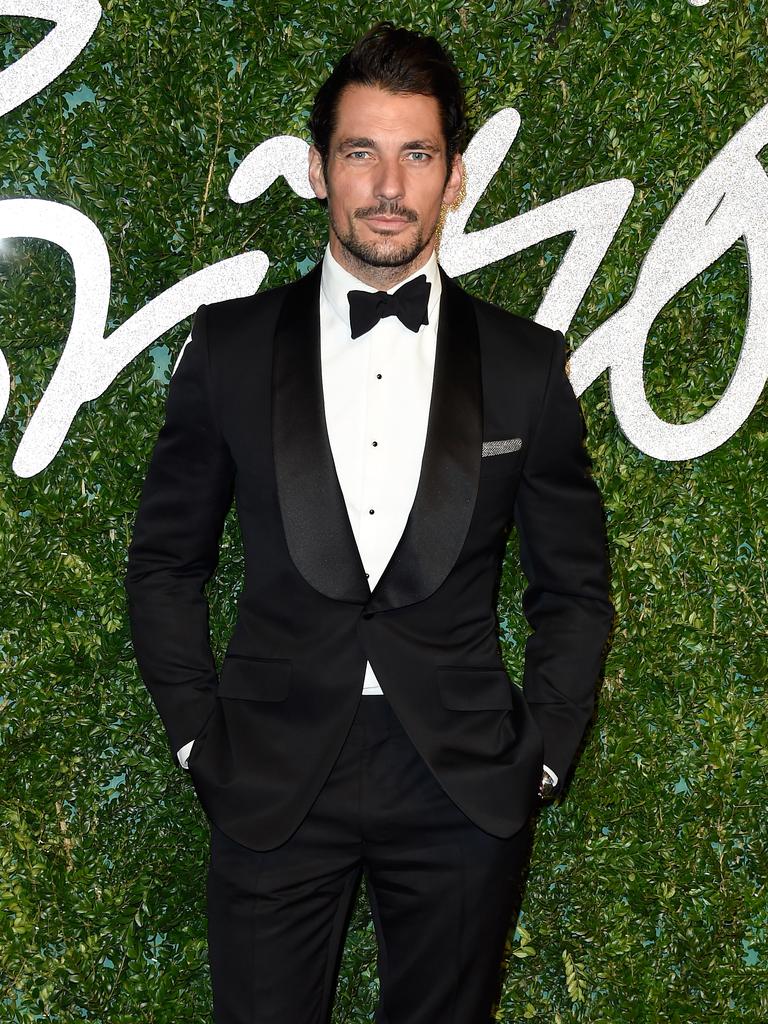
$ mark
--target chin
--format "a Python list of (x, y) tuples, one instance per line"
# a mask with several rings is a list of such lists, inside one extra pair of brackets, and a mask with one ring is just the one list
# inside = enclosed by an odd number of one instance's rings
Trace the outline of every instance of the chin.
[(371, 240), (363, 240), (358, 237), (352, 239), (342, 240), (341, 244), (356, 258), (374, 266), (387, 267), (395, 267), (407, 264), (417, 258), (424, 249), (426, 244), (420, 237), (409, 242), (404, 242), (394, 239), (382, 239), (378, 236)]

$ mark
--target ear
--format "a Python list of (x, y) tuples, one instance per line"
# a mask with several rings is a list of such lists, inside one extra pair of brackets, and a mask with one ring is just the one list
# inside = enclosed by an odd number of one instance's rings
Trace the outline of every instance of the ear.
[(452, 168), (443, 195), (443, 203), (450, 206), (457, 198), (460, 192), (462, 180), (465, 172), (462, 155), (458, 153), (454, 155)]
[(321, 154), (314, 144), (309, 146), (308, 163), (308, 178), (312, 188), (317, 198), (322, 199), (326, 199), (328, 195), (323, 171)]

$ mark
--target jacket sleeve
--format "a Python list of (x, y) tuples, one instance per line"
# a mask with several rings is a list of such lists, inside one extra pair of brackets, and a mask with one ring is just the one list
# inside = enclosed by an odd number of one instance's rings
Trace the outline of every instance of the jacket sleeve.
[(532, 426), (531, 438), (516, 497), (514, 517), (519, 536), (521, 565), (528, 582), (522, 601), (523, 611), (532, 631), (526, 642), (523, 693), (544, 740), (544, 761), (559, 776), (556, 792), (560, 791), (593, 711), (603, 649), (612, 625), (613, 607), (609, 598), (609, 570), (603, 512), (598, 490), (589, 473), (591, 462), (582, 442), (586, 431), (580, 408), (565, 370), (565, 335), (554, 331), (547, 380), (537, 421)]
[(208, 602), (203, 589), (218, 564), (219, 541), (232, 500), (235, 470), (233, 460), (219, 428), (211, 392), (206, 329), (208, 308), (202, 304), (195, 313), (191, 335), (170, 381), (163, 424), (154, 447), (135, 522), (124, 581), (134, 650), (139, 670), (165, 726), (175, 763), (177, 751), (199, 733), (214, 707), (218, 679), (210, 643)]

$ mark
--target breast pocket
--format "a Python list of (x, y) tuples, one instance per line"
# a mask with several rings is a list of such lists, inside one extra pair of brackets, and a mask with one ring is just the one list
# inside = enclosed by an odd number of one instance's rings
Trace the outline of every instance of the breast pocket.
[(483, 451), (481, 459), (481, 476), (509, 475), (516, 472), (521, 464), (523, 447), (522, 438), (510, 438), (493, 441), (483, 441)]

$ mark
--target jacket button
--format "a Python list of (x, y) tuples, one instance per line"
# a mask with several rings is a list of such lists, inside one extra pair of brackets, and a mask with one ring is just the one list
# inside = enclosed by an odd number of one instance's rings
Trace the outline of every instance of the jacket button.
[(362, 613), (362, 617), (367, 620), (372, 618), (373, 617), (375, 613), (370, 611)]

